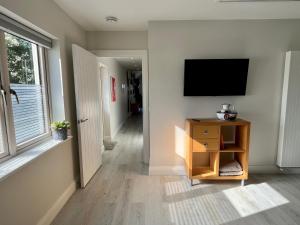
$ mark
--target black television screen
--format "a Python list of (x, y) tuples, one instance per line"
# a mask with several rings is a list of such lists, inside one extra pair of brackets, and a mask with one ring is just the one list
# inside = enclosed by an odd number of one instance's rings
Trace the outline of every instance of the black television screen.
[(224, 96), (245, 95), (246, 91), (247, 78), (248, 72), (249, 59), (185, 59), (184, 80), (184, 96)]

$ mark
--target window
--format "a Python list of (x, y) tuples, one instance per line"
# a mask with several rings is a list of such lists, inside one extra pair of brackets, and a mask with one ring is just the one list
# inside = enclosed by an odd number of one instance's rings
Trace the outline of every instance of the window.
[(43, 47), (37, 44), (16, 35), (0, 31), (1, 65), (1, 89), (0, 112), (0, 158), (10, 155), (14, 155), (19, 151), (50, 136), (49, 123), (49, 108), (47, 83), (46, 76), (45, 55), (47, 50)]

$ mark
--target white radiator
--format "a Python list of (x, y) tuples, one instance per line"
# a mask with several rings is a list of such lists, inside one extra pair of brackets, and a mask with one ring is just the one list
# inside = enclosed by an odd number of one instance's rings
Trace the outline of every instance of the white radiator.
[(286, 53), (286, 57), (284, 75), (282, 96), (281, 115), (280, 123), (279, 140), (278, 146), (277, 165), (280, 167), (300, 167), (300, 51), (291, 51)]

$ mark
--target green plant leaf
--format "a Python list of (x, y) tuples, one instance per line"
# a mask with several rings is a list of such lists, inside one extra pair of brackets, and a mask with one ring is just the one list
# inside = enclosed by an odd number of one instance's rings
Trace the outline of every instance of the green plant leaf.
[(56, 121), (51, 123), (51, 128), (55, 130), (66, 129), (70, 129), (70, 122), (65, 120), (63, 121)]

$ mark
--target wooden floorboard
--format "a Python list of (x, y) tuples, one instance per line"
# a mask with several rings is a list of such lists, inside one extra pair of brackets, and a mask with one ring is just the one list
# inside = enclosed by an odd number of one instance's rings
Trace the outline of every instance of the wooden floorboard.
[(224, 181), (204, 182), (197, 186), (191, 187), (189, 182), (185, 177), (175, 176), (148, 176), (148, 167), (142, 163), (142, 123), (141, 116), (132, 116), (126, 123), (116, 137), (117, 144), (113, 150), (105, 151), (103, 155), (103, 165), (85, 189), (78, 189), (53, 222), (52, 225), (219, 225), (223, 224), (228, 225), (293, 225), (300, 224), (300, 175), (251, 175), (246, 187), (241, 187), (239, 182)]

